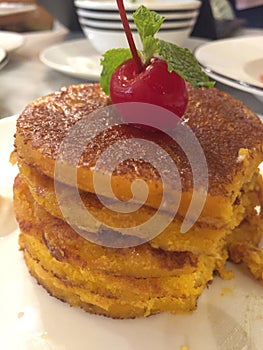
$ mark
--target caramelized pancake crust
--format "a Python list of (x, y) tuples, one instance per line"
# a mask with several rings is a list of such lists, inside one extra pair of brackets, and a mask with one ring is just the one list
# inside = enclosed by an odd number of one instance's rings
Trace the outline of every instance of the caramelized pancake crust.
[[(214, 88), (208, 89), (194, 89), (188, 85), (189, 95), (189, 103), (184, 118), (184, 123), (190, 127), (199, 141), (204, 152), (207, 161), (209, 174), (209, 195), (231, 196), (230, 189), (238, 174), (241, 183), (244, 176), (243, 162), (239, 156), (240, 149), (248, 150), (247, 157), (256, 158), (253, 171), (263, 159), (262, 140), (263, 126), (258, 117), (240, 102)], [(38, 167), (47, 175), (53, 178), (54, 170), (54, 165), (61, 142), (73, 125), (96, 109), (107, 106), (109, 101), (98, 84), (88, 84), (68, 87), (48, 96), (40, 98), (28, 105), (17, 120), (16, 146), (18, 155), (28, 163)], [(192, 178), (191, 167), (182, 149), (169, 137), (160, 132), (147, 132), (128, 125), (120, 125), (111, 128), (101, 133), (90, 142), (80, 160), (79, 185), (83, 190), (94, 191), (91, 179), (93, 167), (103, 151), (116, 142), (133, 137), (151, 140), (167, 151), (177, 164), (181, 177), (183, 192), (192, 191)], [(129, 159), (115, 169), (116, 184), (120, 178), (130, 184), (135, 178), (142, 178), (148, 183), (154, 182), (161, 192), (159, 173), (142, 160), (136, 161)]]

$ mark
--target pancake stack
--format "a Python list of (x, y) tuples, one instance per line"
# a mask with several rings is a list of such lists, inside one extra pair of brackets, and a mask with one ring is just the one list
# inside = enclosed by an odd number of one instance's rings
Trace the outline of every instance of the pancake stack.
[[(162, 312), (181, 313), (190, 312), (196, 308), (198, 298), (217, 272), (224, 278), (230, 277), (231, 273), (225, 270), (226, 260), (246, 263), (256, 279), (263, 279), (263, 252), (258, 246), (262, 235), (262, 179), (257, 168), (263, 160), (263, 126), (259, 119), (240, 102), (214, 88), (198, 90), (188, 86), (189, 101), (183, 122), (191, 128), (199, 142), (206, 158), (208, 173), (208, 191), (203, 209), (198, 219), (186, 233), (180, 233), (194, 190), (191, 167), (183, 151), (170, 137), (161, 131), (151, 132), (129, 125), (114, 125), (96, 134), (86, 146), (77, 165), (77, 185), (82, 202), (96, 220), (89, 220), (75, 214), (73, 222), (69, 222), (60, 206), (67, 206), (73, 213), (78, 213), (78, 206), (71, 180), (74, 165), (68, 158), (63, 165), (64, 170), (56, 179), (55, 168), (62, 142), (74, 125), (85, 117), (89, 128), (89, 114), (111, 103), (98, 84), (82, 84), (63, 88), (58, 92), (38, 99), (29, 104), (18, 118), (15, 139), (15, 150), (13, 154), (19, 165), (19, 173), (14, 184), (14, 206), (20, 229), (19, 244), (30, 272), (50, 294), (74, 306), (78, 306), (89, 312), (116, 318), (131, 318), (150, 315)], [(128, 159), (119, 164), (111, 175), (111, 184), (115, 196), (124, 202), (131, 198), (131, 186), (134, 180), (141, 179), (148, 185), (149, 193), (147, 200), (139, 209), (132, 213), (115, 212), (102, 204), (97, 195), (108, 197), (109, 193), (104, 190), (105, 171), (101, 170), (101, 186), (95, 190), (93, 179), (96, 163), (107, 148), (119, 141), (124, 141), (135, 138), (148, 140), (163, 148), (175, 163), (179, 171), (182, 187), (180, 205), (173, 219), (157, 236), (145, 241), (135, 229), (132, 234), (125, 235), (118, 228), (133, 228), (149, 220), (155, 215), (162, 195), (162, 184), (159, 172), (142, 159)], [(54, 180), (59, 182), (62, 195), (58, 200)], [(160, 220), (165, 221), (170, 208), (168, 204), (167, 211), (160, 214)], [(176, 194), (175, 184), (170, 183), (169, 191)]]

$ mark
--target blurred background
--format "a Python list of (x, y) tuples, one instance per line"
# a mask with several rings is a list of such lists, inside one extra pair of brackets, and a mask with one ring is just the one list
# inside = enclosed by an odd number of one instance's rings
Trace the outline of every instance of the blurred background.
[[(241, 27), (250, 27), (263, 28), (263, 0), (200, 0), (202, 3), (200, 13), (197, 21), (192, 33), (192, 36), (214, 39), (227, 37), (233, 34), (233, 32)], [(0, 7), (7, 3), (12, 4), (20, 2), (35, 5), (35, 10), (24, 14), (20, 13), (0, 17), (0, 30), (8, 30), (20, 32), (44, 30), (51, 29), (59, 23), (65, 26), (71, 31), (81, 31), (76, 14), (73, 0), (5, 0), (0, 2)]]
[[(0, 18), (0, 30), (14, 31), (19, 32), (35, 31), (52, 29), (54, 22), (54, 16), (50, 13), (35, 0), (0, 0), (0, 11), (2, 8), (3, 12)], [(18, 3), (29, 4), (27, 5), (33, 4), (32, 11), (26, 11), (24, 13), (21, 6), (21, 11), (13, 11), (15, 7), (12, 7), (20, 4)], [(4, 13), (4, 8), (6, 10)]]
[[(101, 69), (100, 61), (102, 53), (92, 42), (106, 43), (113, 47), (122, 47), (118, 45), (112, 45), (114, 33), (120, 35), (127, 45), (122, 29), (121, 23), (116, 24), (116, 19), (111, 12), (110, 19), (104, 4), (101, 12), (98, 8), (104, 0), (89, 0), (89, 6), (96, 6), (92, 11), (85, 11), (81, 18), (80, 12), (87, 0), (0, 0), (0, 84), (2, 88), (0, 95), (0, 119), (18, 113), (29, 101), (58, 89), (62, 86), (99, 80)], [(170, 9), (168, 13), (167, 24), (170, 29), (162, 31), (171, 34), (173, 41), (182, 40), (182, 32), (187, 30), (187, 36), (183, 38), (182, 46), (187, 47), (193, 52), (201, 45), (214, 41), (210, 44), (220, 44), (219, 39), (244, 37), (244, 46), (246, 42), (245, 37), (250, 36), (259, 36), (259, 42), (256, 38), (255, 51), (248, 50), (255, 59), (262, 57), (261, 42), (263, 35), (263, 0), (188, 0), (192, 4), (200, 1), (200, 11), (196, 11), (194, 21), (186, 25), (183, 21), (188, 21), (192, 9), (175, 13)], [(219, 77), (214, 78), (217, 82), (217, 86), (242, 101), (256, 112), (262, 114), (262, 87), (252, 90), (244, 89), (244, 85), (236, 84), (233, 88), (233, 79), (240, 80), (235, 77), (226, 75), (230, 78), (220, 82)], [(100, 41), (95, 36), (93, 29), (93, 40), (89, 35), (89, 40), (84, 40), (87, 36), (77, 19), (86, 21), (86, 27), (90, 26), (88, 21), (93, 21), (93, 27), (100, 31)], [(169, 5), (176, 12), (174, 5), (178, 0), (134, 0), (140, 2), (144, 1), (153, 4), (161, 4), (159, 8), (166, 14), (165, 3), (169, 1)], [(254, 68), (256, 73), (252, 76), (262, 76), (262, 65), (260, 59)], [(114, 30), (110, 30), (112, 23), (121, 27)], [(116, 5), (115, 0), (106, 0), (112, 4)], [(116, 8), (117, 21), (121, 22)], [(228, 51), (225, 55), (232, 61)], [(124, 0), (128, 3), (133, 0)]]

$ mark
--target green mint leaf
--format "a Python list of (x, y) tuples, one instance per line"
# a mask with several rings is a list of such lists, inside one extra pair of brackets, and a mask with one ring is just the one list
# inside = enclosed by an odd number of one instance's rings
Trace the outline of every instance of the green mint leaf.
[(214, 82), (211, 82), (206, 74), (202, 70), (198, 62), (193, 55), (190, 50), (178, 46), (172, 43), (159, 40), (159, 55), (163, 57), (167, 61), (169, 71), (174, 71), (178, 74), (184, 79), (192, 84), (195, 88), (202, 87), (211, 88), (214, 84)]
[(111, 49), (104, 53), (100, 62), (103, 68), (101, 73), (100, 80), (100, 84), (104, 92), (108, 95), (109, 95), (109, 90), (110, 80), (113, 73), (116, 69), (118, 67), (125, 61), (131, 58), (132, 57), (130, 49), (122, 48), (118, 48), (120, 49)]
[(148, 36), (144, 38), (143, 43), (143, 56), (144, 64), (148, 64), (151, 58), (155, 55), (159, 53), (159, 39), (155, 38), (151, 36)]
[(165, 19), (166, 18), (153, 11), (148, 10), (144, 5), (141, 5), (133, 14), (133, 18), (139, 34), (142, 41), (143, 42), (146, 37), (150, 36), (152, 37), (157, 33)]

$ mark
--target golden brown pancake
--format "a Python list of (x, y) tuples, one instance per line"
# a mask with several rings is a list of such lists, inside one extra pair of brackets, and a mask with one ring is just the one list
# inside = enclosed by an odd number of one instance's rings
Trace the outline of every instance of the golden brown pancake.
[[(146, 316), (166, 311), (180, 313), (194, 310), (199, 296), (217, 270), (225, 279), (230, 276), (224, 268), (228, 255), (233, 262), (245, 262), (256, 278), (262, 279), (262, 250), (258, 247), (262, 232), (262, 217), (254, 209), (262, 210), (262, 181), (258, 168), (263, 159), (263, 124), (248, 108), (228, 95), (215, 89), (194, 89), (188, 85), (189, 103), (181, 124), (191, 128), (203, 151), (207, 162), (208, 178), (208, 191), (204, 207), (198, 220), (187, 233), (181, 234), (180, 229), (194, 193), (201, 193), (205, 189), (195, 187), (191, 165), (184, 151), (171, 137), (160, 131), (149, 132), (130, 125), (114, 125), (101, 132), (92, 126), (90, 113), (110, 105), (110, 101), (98, 84), (82, 84), (63, 88), (58, 92), (38, 99), (29, 104), (18, 118), (15, 139), (15, 155), (18, 161), (20, 174), (14, 183), (14, 205), (21, 232), (19, 242), (30, 272), (49, 293), (75, 306), (79, 306), (90, 312), (118, 318)], [(159, 207), (164, 189), (159, 171), (143, 159), (129, 158), (119, 163), (111, 175), (103, 162), (100, 170), (95, 170), (95, 165), (105, 151), (117, 142), (125, 143), (134, 138), (153, 142), (167, 152), (164, 158), (172, 159), (177, 166), (182, 186), (180, 205), (172, 222), (158, 236), (143, 245), (136, 234), (128, 236), (133, 248), (109, 248), (90, 242), (77, 233), (72, 227), (81, 228), (86, 237), (98, 237), (100, 243), (106, 237), (108, 241), (121, 242), (127, 238), (114, 228), (134, 226), (148, 220)], [(132, 214), (115, 213), (102, 205), (94, 193), (107, 197), (106, 184), (110, 176), (114, 195), (125, 202), (132, 197), (131, 186), (139, 178), (148, 185), (149, 195), (143, 206)], [(84, 204), (98, 220), (95, 226), (78, 218), (71, 228), (62, 213), (55, 194), (54, 181), (59, 181), (63, 190), (63, 200), (72, 211), (79, 208), (72, 196), (73, 186), (72, 177), (77, 168), (77, 186)], [(71, 133), (72, 127), (84, 119), (83, 127), (72, 141), (74, 147), (60, 165), (60, 172), (55, 172), (62, 141)], [(168, 173), (168, 180), (166, 184), (170, 197), (161, 216), (162, 221), (173, 209), (173, 201), (180, 193), (172, 173)], [(87, 129), (94, 134), (94, 138), (88, 141), (83, 151), (78, 141)], [(76, 167), (73, 160), (80, 148), (83, 152)], [(95, 190), (93, 179), (95, 172), (98, 176), (100, 186)], [(101, 123), (108, 124), (106, 113)], [(99, 226), (101, 221), (106, 224), (101, 231)], [(109, 161), (113, 161), (114, 155), (109, 154)]]
[(263, 236), (263, 217), (259, 215), (255, 216), (254, 214), (243, 226), (242, 229), (238, 228), (234, 231), (232, 235), (228, 237), (228, 246), (229, 256), (231, 260), (235, 263), (239, 263), (243, 262), (247, 265), (249, 269), (256, 279), (263, 280), (263, 247), (260, 248), (259, 245)]
[[(185, 124), (191, 128), (203, 149), (208, 168), (209, 184), (207, 199), (201, 215), (206, 222), (220, 225), (227, 224), (232, 228), (238, 225), (242, 219), (243, 206), (239, 205), (244, 190), (251, 182), (263, 157), (262, 144), (263, 126), (258, 117), (240, 102), (214, 88), (210, 89), (194, 89), (188, 85), (189, 99), (188, 107), (183, 118)], [(109, 105), (109, 101), (98, 84), (84, 84), (66, 87), (55, 93), (35, 100), (26, 107), (18, 119), (15, 141), (16, 150), (19, 157), (30, 166), (34, 166), (53, 179), (55, 163), (61, 143), (74, 124), (96, 109)], [(119, 125), (108, 129), (100, 133), (90, 141), (80, 159), (78, 167), (78, 187), (87, 192), (95, 192), (93, 181), (94, 166), (102, 153), (111, 145), (118, 141), (124, 141), (131, 138), (150, 140), (164, 149), (175, 162), (181, 175), (182, 191), (182, 196), (178, 212), (183, 218), (188, 208), (193, 190), (193, 183), (191, 167), (183, 150), (169, 137), (161, 132), (148, 132), (129, 125)], [(123, 200), (131, 199), (131, 183), (136, 179), (142, 179), (148, 184), (149, 194), (146, 204), (158, 209), (163, 191), (162, 183), (158, 172), (142, 160), (134, 160), (130, 159), (117, 166), (111, 179), (112, 188), (117, 197)], [(59, 176), (62, 182), (71, 183), (73, 167), (68, 160)], [(178, 192), (174, 188), (174, 183), (168, 183), (171, 196), (177, 196)], [(101, 181), (103, 184), (108, 175), (101, 171)], [(104, 186), (100, 186), (101, 195), (105, 195)], [(89, 128), (89, 118), (87, 118), (87, 128)]]
[(47, 271), (36, 261), (31, 258), (27, 252), (25, 252), (25, 259), (28, 267), (31, 273), (37, 280), (49, 293), (57, 298), (70, 304), (71, 306), (80, 307), (88, 312), (113, 318), (128, 318), (145, 317), (163, 312), (170, 312), (176, 314), (185, 313), (194, 310), (196, 307), (196, 296), (187, 297), (153, 298), (143, 302), (127, 303), (111, 295), (100, 295), (80, 287), (72, 286), (72, 284), (60, 279), (51, 272)]
[[(161, 234), (149, 242), (156, 248), (160, 247), (166, 250), (181, 252), (188, 251), (197, 254), (202, 254), (214, 256), (219, 256), (224, 255), (226, 240), (227, 235), (233, 230), (224, 227), (219, 229), (204, 224), (196, 223), (187, 233), (183, 234), (180, 231), (182, 223), (182, 219), (176, 217), (165, 229)], [(116, 227), (131, 227), (136, 226), (150, 219), (155, 213), (154, 209), (144, 206), (134, 213), (126, 214), (114, 212), (104, 206), (94, 194), (81, 191), (81, 197), (83, 202), (88, 210), (98, 221), (98, 225), (92, 226), (93, 222), (76, 215), (77, 221), (72, 223), (79, 228), (89, 232), (94, 232), (106, 230), (108, 234)], [(20, 175), (27, 184), (34, 199), (41, 206), (52, 215), (60, 219), (64, 219), (63, 213), (61, 212), (55, 192), (52, 179), (42, 174), (34, 168), (28, 166), (23, 162), (19, 162)], [(74, 200), (71, 187), (65, 185), (63, 191), (63, 203), (69, 205), (72, 211), (78, 211), (78, 203)], [(258, 203), (257, 193), (252, 192), (250, 201), (252, 202), (249, 208), (255, 207)], [(162, 220), (166, 220), (165, 214)]]
[[(34, 201), (25, 183), (18, 177), (15, 182), (14, 193), (16, 215), (22, 231), (19, 240), (20, 246), (23, 251), (30, 272), (47, 290), (52, 295), (67, 302), (72, 305), (81, 307), (90, 312), (116, 318), (130, 318), (149, 315), (167, 311), (174, 313), (180, 313), (192, 311), (196, 308), (197, 298), (211, 279), (216, 263), (216, 259), (206, 256), (195, 257), (190, 254), (169, 253), (158, 251), (157, 255), (154, 254), (154, 249), (147, 245), (134, 248), (114, 249), (104, 247), (104, 254), (99, 254), (103, 248), (90, 243), (79, 236), (61, 220), (51, 216)], [(250, 245), (250, 250), (260, 252), (257, 247), (261, 234), (259, 230), (260, 217), (253, 217), (250, 223), (245, 222), (237, 229), (232, 237), (231, 248)], [(142, 258), (145, 264), (137, 272), (140, 276), (142, 271), (149, 275), (150, 268), (153, 272), (162, 271), (164, 275), (160, 277), (129, 277), (120, 273), (129, 273), (129, 267), (134, 274)], [(255, 264), (255, 258), (253, 266), (249, 260), (248, 265), (257, 278), (262, 278), (262, 275), (257, 275), (261, 268), (261, 264)], [(116, 269), (118, 263), (122, 264), (126, 260), (126, 266), (120, 266)], [(153, 251), (153, 256), (149, 259), (148, 251)], [(138, 257), (139, 252), (138, 262), (134, 262), (134, 258)], [(172, 258), (173, 254), (175, 258), (175, 265)], [(50, 248), (50, 243), (55, 245)], [(250, 260), (254, 257), (250, 254)], [(246, 250), (242, 255), (246, 255)], [(169, 276), (169, 272), (174, 275)]]
[[(191, 254), (169, 253), (155, 250), (148, 245), (132, 248), (117, 249), (104, 248), (90, 243), (78, 235), (64, 222), (51, 216), (47, 212), (34, 202), (26, 185), (18, 177), (15, 182), (14, 189), (14, 205), (18, 222), (22, 231), (19, 239), (20, 246), (23, 251), (30, 273), (53, 295), (67, 301), (71, 304), (87, 308), (84, 304), (93, 305), (95, 311), (101, 308), (102, 312), (94, 311), (109, 316), (122, 318), (144, 316), (165, 311), (178, 313), (190, 311), (195, 308), (197, 299), (207, 284), (211, 280), (215, 266), (215, 259), (211, 257), (196, 257)], [(64, 252), (58, 242), (64, 243), (66, 248)], [(147, 277), (157, 272), (160, 276), (152, 277)], [(130, 272), (134, 277), (125, 275)], [(104, 255), (100, 253), (104, 249)], [(140, 266), (141, 261), (145, 264)]]
[[(53, 257), (58, 260), (90, 269), (98, 271), (106, 271), (115, 275), (124, 275), (134, 277), (151, 277), (176, 276), (182, 273), (193, 273), (198, 269), (199, 259), (204, 265), (206, 258), (198, 257), (189, 252), (168, 252), (158, 249), (154, 249), (147, 243), (135, 247), (118, 249), (105, 247), (93, 243), (83, 238), (77, 233), (64, 221), (54, 217), (44, 210), (44, 208), (34, 201), (26, 184), (19, 175), (15, 180), (14, 189), (14, 207), (17, 215), (21, 230), (28, 234), (34, 235), (34, 230), (30, 229), (32, 224), (34, 227), (38, 224), (41, 228), (41, 238)], [(39, 230), (36, 231), (35, 235), (39, 235)]]

